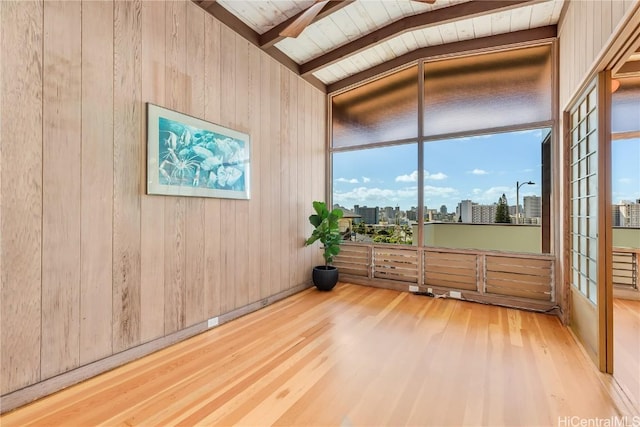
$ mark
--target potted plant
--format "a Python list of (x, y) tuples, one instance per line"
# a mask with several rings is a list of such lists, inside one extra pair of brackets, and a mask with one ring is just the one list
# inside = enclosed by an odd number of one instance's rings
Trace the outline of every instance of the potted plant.
[(336, 284), (338, 280), (338, 271), (337, 267), (331, 265), (333, 259), (340, 251), (340, 245), (342, 238), (339, 227), (339, 221), (343, 215), (343, 211), (338, 208), (329, 211), (325, 202), (313, 201), (313, 207), (316, 213), (309, 216), (309, 222), (315, 227), (310, 237), (306, 240), (305, 245), (310, 245), (317, 241), (322, 244), (323, 256), (326, 264), (322, 266), (317, 266), (313, 268), (313, 280), (314, 284), (319, 290), (328, 291), (332, 289)]

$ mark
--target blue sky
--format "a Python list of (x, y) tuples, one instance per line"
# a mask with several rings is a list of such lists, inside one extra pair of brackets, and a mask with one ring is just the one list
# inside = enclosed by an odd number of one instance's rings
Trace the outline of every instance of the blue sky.
[[(425, 144), (425, 203), (428, 208), (438, 209), (444, 204), (451, 213), (460, 201), (467, 198), (481, 204), (495, 204), (501, 195), (506, 194), (509, 205), (516, 205), (516, 182), (534, 181), (535, 185), (525, 185), (520, 188), (520, 205), (526, 195), (541, 195), (541, 162), (540, 143), (547, 132), (546, 128), (524, 131), (430, 142)], [(334, 202), (350, 209), (356, 204), (370, 206), (399, 206), (403, 211), (417, 205), (417, 144), (335, 153), (333, 160)], [(614, 147), (614, 172), (612, 176), (614, 201), (619, 197), (630, 199), (640, 198), (640, 174), (638, 166), (640, 161), (639, 140), (634, 143)]]
[(616, 140), (612, 141), (612, 203), (618, 203), (622, 200), (635, 200), (640, 199), (640, 138), (632, 138), (634, 139)]

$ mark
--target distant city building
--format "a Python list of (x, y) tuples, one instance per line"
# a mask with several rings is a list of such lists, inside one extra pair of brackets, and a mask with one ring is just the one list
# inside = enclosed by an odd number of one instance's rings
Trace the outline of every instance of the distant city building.
[(462, 200), (458, 205), (456, 211), (457, 217), (462, 219), (460, 222), (467, 223), (471, 223), (473, 218), (472, 206), (475, 204), (470, 200)]
[(383, 209), (383, 215), (385, 219), (389, 222), (393, 222), (399, 215), (400, 212), (399, 207), (392, 207), (388, 206)]
[(407, 220), (412, 221), (417, 221), (417, 208), (415, 207), (411, 207), (411, 209), (407, 211), (406, 210), (406, 214)]
[(486, 205), (472, 204), (472, 223), (495, 223), (496, 214), (497, 208), (497, 204), (490, 205)]
[(441, 205), (440, 209), (440, 213), (443, 215), (446, 215), (447, 213), (447, 209), (446, 205)]
[(542, 218), (542, 201), (541, 197), (537, 196), (524, 196), (523, 201), (524, 206), (523, 215), (524, 218)]
[(613, 203), (611, 207), (612, 213), (612, 226), (615, 227), (619, 227), (623, 226), (622, 223), (622, 219), (620, 211), (620, 205), (614, 204)]
[(634, 202), (630, 201), (622, 201), (619, 206), (620, 218), (620, 227), (640, 227), (640, 199), (638, 199)]
[(367, 224), (379, 224), (379, 207), (369, 207), (365, 206), (361, 207), (358, 205), (354, 205), (354, 213), (361, 216), (363, 222)]

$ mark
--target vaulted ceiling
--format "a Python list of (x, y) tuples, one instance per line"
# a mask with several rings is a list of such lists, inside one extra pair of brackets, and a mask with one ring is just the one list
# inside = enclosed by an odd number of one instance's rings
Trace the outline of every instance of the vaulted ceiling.
[(205, 10), (310, 82), (329, 93), (420, 58), (431, 58), (459, 52), (464, 52), (547, 39), (556, 36), (556, 26), (566, 0), (435, 0), (433, 4), (412, 0), (363, 0), (327, 1), (312, 21), (298, 37), (284, 37), (279, 34), (318, 1), (310, 0), (192, 0)]

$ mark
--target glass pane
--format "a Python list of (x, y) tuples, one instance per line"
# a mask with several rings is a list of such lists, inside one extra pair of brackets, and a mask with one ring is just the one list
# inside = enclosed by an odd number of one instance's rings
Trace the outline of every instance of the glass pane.
[(333, 153), (333, 203), (339, 205), (345, 211), (345, 217), (351, 221), (348, 227), (352, 232), (349, 236), (345, 234), (345, 238), (360, 242), (412, 244), (411, 211), (415, 212), (417, 204), (417, 143)]
[(394, 73), (341, 94), (332, 97), (332, 141), (333, 147), (343, 147), (414, 138), (418, 136), (418, 70), (416, 66)]
[(457, 58), (425, 63), (425, 80), (424, 123), (425, 135), (429, 136), (474, 130), (478, 130), (550, 120), (552, 116), (551, 101), (551, 46), (539, 46), (529, 48)]
[(580, 277), (579, 273), (577, 269), (573, 269), (572, 285), (577, 288), (580, 289)]
[(588, 95), (586, 102), (585, 106), (586, 105), (589, 111), (590, 111), (594, 110), (597, 106), (597, 90), (594, 88)]
[[(425, 245), (452, 248), (540, 253), (542, 249), (541, 214), (542, 210), (541, 161), (541, 144), (550, 129), (538, 129), (524, 131), (500, 133), (471, 137), (424, 142), (424, 163)], [(519, 224), (527, 226), (511, 226), (516, 224), (516, 202), (518, 202)]]
[(640, 131), (640, 77), (628, 77), (630, 78), (619, 79), (620, 85), (618, 89), (613, 93), (612, 100), (612, 133), (625, 132)]
[(591, 301), (595, 304), (597, 304), (597, 288), (596, 281), (592, 279), (588, 282), (589, 285), (588, 296), (590, 300)]
[(588, 121), (587, 127), (589, 131), (593, 131), (597, 129), (597, 113), (598, 112), (594, 111), (588, 115), (587, 123)]

